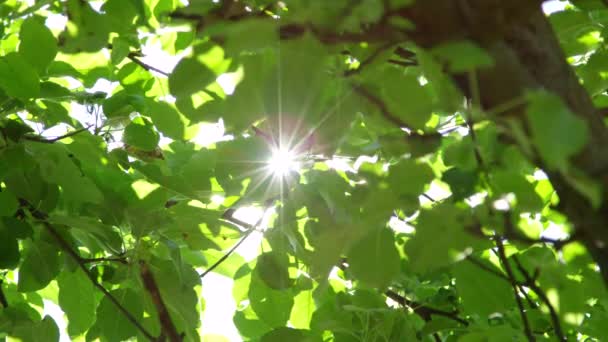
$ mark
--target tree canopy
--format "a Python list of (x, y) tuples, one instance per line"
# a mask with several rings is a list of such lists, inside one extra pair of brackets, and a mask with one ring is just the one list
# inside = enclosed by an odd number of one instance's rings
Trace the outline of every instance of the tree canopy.
[[(0, 340), (56, 341), (60, 339), (112, 341), (228, 341), (227, 337), (209, 333), (201, 317), (207, 310), (202, 294), (220, 275), (229, 279), (236, 308), (231, 323), (244, 341), (600, 341), (608, 338), (608, 69), (608, 3), (600, 0), (549, 1), (553, 11), (543, 11), (542, 0), (189, 0), (0, 0)], [(61, 309), (50, 315), (52, 303)]]

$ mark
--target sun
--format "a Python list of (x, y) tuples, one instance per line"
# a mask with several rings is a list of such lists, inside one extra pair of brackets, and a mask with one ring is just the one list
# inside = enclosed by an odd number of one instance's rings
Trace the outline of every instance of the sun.
[(277, 148), (273, 149), (271, 157), (268, 162), (268, 167), (271, 173), (276, 176), (281, 177), (287, 177), (290, 173), (295, 171), (297, 172), (300, 168), (300, 164), (297, 160), (296, 154), (292, 151), (288, 149), (284, 148)]

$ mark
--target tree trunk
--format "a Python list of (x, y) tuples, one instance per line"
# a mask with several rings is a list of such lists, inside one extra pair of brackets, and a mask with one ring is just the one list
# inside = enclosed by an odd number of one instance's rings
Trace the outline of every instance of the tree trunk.
[[(547, 173), (560, 199), (559, 208), (569, 219), (591, 254), (600, 267), (605, 283), (608, 284), (608, 177), (608, 130), (593, 105), (590, 97), (569, 65), (552, 29), (541, 8), (541, 0), (517, 0), (511, 1), (489, 0), (419, 0), (412, 6), (398, 13), (411, 21), (417, 26), (411, 37), (418, 45), (427, 48), (452, 40), (469, 39), (484, 48), (494, 59), (495, 64), (492, 68), (480, 70), (477, 76), (480, 92), (480, 102), (483, 108), (490, 109), (523, 95), (526, 90), (535, 89), (549, 90), (563, 99), (574, 113), (586, 122), (589, 134), (588, 145), (570, 162), (603, 187), (601, 207), (595, 209), (589, 200), (576, 190), (561, 172), (544, 167), (537, 159), (538, 164)], [(526, 127), (525, 104), (502, 114), (521, 121), (522, 127)], [(465, 94), (469, 93), (466, 82), (456, 82)], [(459, 75), (453, 75), (456, 81)]]

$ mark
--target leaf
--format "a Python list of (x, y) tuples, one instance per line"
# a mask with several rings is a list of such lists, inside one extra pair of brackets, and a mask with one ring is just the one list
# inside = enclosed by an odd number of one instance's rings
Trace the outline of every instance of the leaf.
[(289, 318), (292, 306), (294, 301), (292, 295), (287, 291), (280, 291), (269, 288), (254, 271), (252, 276), (248, 294), (251, 305), (252, 308), (260, 319), (271, 327), (280, 327), (285, 325)]
[(165, 136), (177, 140), (184, 140), (186, 120), (176, 109), (166, 102), (152, 101), (147, 101), (147, 115), (151, 117), (152, 121), (158, 130)]
[(385, 289), (399, 273), (400, 261), (400, 257), (395, 245), (393, 232), (387, 229), (377, 229), (353, 245), (348, 254), (348, 261), (352, 274), (365, 285), (377, 288), (380, 290)]
[(433, 102), (427, 87), (422, 86), (416, 77), (412, 75), (405, 75), (393, 68), (389, 68), (379, 77), (378, 81), (384, 85), (381, 89), (382, 97), (386, 100), (389, 110), (400, 118), (413, 129), (422, 129), (431, 116)]
[(455, 41), (441, 44), (433, 48), (431, 52), (436, 56), (443, 60), (447, 61), (450, 71), (456, 73), (471, 71), (480, 68), (487, 68), (493, 66), (494, 62), (489, 54), (474, 43), (467, 40), (465, 41)]
[(33, 153), (40, 166), (40, 173), (43, 179), (50, 183), (60, 185), (65, 198), (73, 203), (100, 203), (103, 197), (99, 189), (93, 181), (84, 175), (82, 169), (76, 164), (77, 160), (70, 157), (70, 153), (63, 145), (55, 144), (47, 144), (35, 142), (27, 142), (28, 150)]
[(124, 143), (144, 151), (153, 151), (157, 146), (160, 139), (159, 135), (154, 129), (152, 124), (146, 119), (141, 117), (137, 117), (130, 122), (125, 129), (123, 139)]
[(429, 272), (448, 265), (464, 257), (466, 252), (471, 252), (480, 247), (481, 242), (472, 237), (466, 230), (462, 211), (448, 204), (443, 204), (434, 207), (429, 210), (422, 210), (417, 222), (415, 235), (405, 243), (404, 249), (412, 269), (417, 272)]
[(216, 77), (215, 73), (208, 67), (197, 60), (192, 58), (184, 58), (177, 65), (169, 77), (169, 87), (171, 94), (177, 98), (189, 96), (205, 88), (210, 84), (215, 81)]
[(288, 269), (288, 255), (282, 255), (278, 252), (273, 251), (261, 254), (257, 259), (256, 270), (261, 280), (269, 287), (276, 290), (283, 290), (288, 288), (292, 285), (292, 281), (289, 276)]
[(572, 113), (560, 98), (553, 94), (542, 92), (529, 93), (529, 103), (527, 109), (527, 116), (532, 134), (532, 139), (538, 150), (540, 155), (550, 168), (566, 170), (568, 166), (568, 160), (582, 149), (588, 141), (588, 129), (584, 121)]
[(15, 235), (12, 229), (14, 227), (7, 227), (5, 223), (0, 222), (0, 269), (13, 269), (17, 267), (19, 263), (20, 259), (19, 244)]
[(444, 172), (442, 176), (442, 180), (447, 183), (450, 187), (452, 194), (453, 199), (457, 201), (461, 200), (473, 195), (478, 179), (476, 173), (471, 171), (465, 171), (457, 167), (453, 167)]
[(127, 40), (123, 39), (119, 37), (115, 37), (112, 41), (111, 60), (114, 65), (119, 65), (129, 54), (130, 50), (130, 46)]
[[(481, 319), (485, 319), (493, 313), (504, 313), (515, 307), (514, 295), (511, 286), (506, 280), (479, 268), (470, 261), (465, 260), (456, 264), (451, 268), (456, 282), (456, 288), (461, 298), (466, 313), (479, 315)], [(480, 261), (490, 268), (502, 274), (496, 267), (484, 261)]]
[(58, 274), (61, 268), (60, 261), (59, 252), (55, 246), (45, 240), (37, 239), (25, 250), (25, 255), (19, 269), (18, 291), (23, 292), (29, 292), (39, 290), (47, 286)]
[(136, 111), (143, 112), (144, 110), (144, 104), (143, 98), (137, 95), (130, 94), (124, 91), (121, 91), (114, 94), (103, 102), (103, 112), (108, 118), (125, 117)]
[(416, 162), (416, 160), (410, 159), (405, 159), (394, 165), (389, 168), (389, 174), (388, 181), (394, 191), (401, 195), (415, 195), (417, 196), (423, 193), (425, 186), (433, 180), (434, 176), (432, 170), (428, 165)]
[(185, 333), (190, 339), (198, 335), (197, 329), (200, 325), (200, 315), (197, 308), (198, 300), (194, 287), (200, 284), (200, 279), (198, 274), (190, 265), (182, 264), (177, 260), (153, 260), (151, 269), (153, 273), (163, 299), (168, 309), (174, 323), (179, 331)]
[(36, 322), (27, 322), (30, 324), (25, 324), (18, 326), (15, 330), (14, 335), (19, 338), (23, 341), (52, 342), (58, 341), (60, 336), (59, 329), (55, 321), (49, 316), (45, 316), (42, 321)]
[(5, 190), (0, 192), (0, 216), (12, 216), (19, 207), (19, 203), (15, 195), (8, 191), (9, 190)]
[(321, 341), (321, 337), (314, 338), (310, 336), (310, 332), (306, 330), (294, 329), (286, 327), (280, 327), (269, 332), (265, 334), (261, 337), (260, 342), (282, 342), (286, 341), (301, 342), (306, 342)]
[(47, 68), (54, 59), (58, 50), (57, 41), (49, 29), (37, 17), (30, 17), (22, 23), (19, 35), (20, 40), (19, 53), (26, 61), (36, 68), (40, 75), (45, 74)]
[(0, 87), (5, 91), (7, 95), (23, 100), (38, 97), (40, 90), (39, 78), (36, 70), (25, 61), (16, 53), (10, 53), (0, 58)]
[[(107, 341), (123, 341), (135, 336), (138, 332), (133, 324), (125, 318), (123, 313), (118, 310), (115, 304), (110, 301), (107, 297), (104, 297), (97, 308), (96, 315), (97, 318), (93, 327), (89, 331), (89, 335), (92, 331), (101, 334)], [(143, 308), (140, 295), (131, 289), (126, 288), (123, 288), (110, 291), (110, 294), (117, 300), (119, 304), (127, 310), (133, 317), (139, 321), (143, 315)]]
[(95, 294), (96, 290), (89, 279), (79, 268), (72, 272), (65, 269), (56, 280), (59, 288), (58, 299), (58, 303), (68, 318), (68, 334), (71, 336), (77, 336), (86, 332), (88, 328), (92, 326), (96, 319), (96, 314), (97, 302)]

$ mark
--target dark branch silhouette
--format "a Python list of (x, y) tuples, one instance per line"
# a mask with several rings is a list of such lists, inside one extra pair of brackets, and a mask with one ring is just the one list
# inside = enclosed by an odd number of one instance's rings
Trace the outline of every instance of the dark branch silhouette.
[(2, 308), (6, 308), (9, 307), (9, 304), (5, 295), (2, 288), (3, 280), (0, 279), (0, 304)]
[(110, 300), (129, 322), (133, 324), (145, 337), (151, 341), (157, 341), (157, 339), (123, 306), (105, 287), (100, 284), (92, 273), (90, 273), (86, 265), (86, 261), (77, 253), (55, 228), (54, 226), (47, 221), (48, 215), (38, 210), (26, 201), (21, 199), (21, 205), (27, 207), (34, 218), (40, 220), (40, 222), (57, 242), (64, 251), (76, 262), (78, 266), (87, 276), (95, 287), (104, 294), (104, 296)]
[(504, 268), (510, 283), (513, 289), (514, 296), (518, 307), (523, 324), (524, 328), (524, 333), (528, 340), (528, 341), (532, 342), (536, 340), (532, 332), (528, 318), (519, 293), (518, 283), (515, 277), (511, 266), (508, 261), (505, 251), (503, 242), (500, 237), (496, 237), (495, 242), (497, 249), (497, 254)]
[(35, 136), (25, 135), (23, 138), (27, 140), (44, 143), (48, 143), (51, 144), (69, 137), (71, 137), (83, 132), (86, 131), (94, 125), (87, 125), (89, 126), (85, 127), (72, 131), (60, 136), (52, 138), (45, 138), (41, 136)]
[(527, 271), (520, 262), (516, 255), (513, 255), (512, 258), (516, 265), (518, 269), (524, 277), (525, 281), (525, 285), (535, 292), (538, 296), (549, 309), (550, 315), (555, 333), (559, 341), (565, 341), (567, 340), (563, 333), (559, 317), (555, 309), (551, 303), (545, 292), (537, 285), (535, 280)]
[(145, 288), (151, 298), (159, 317), (161, 328), (161, 337), (158, 339), (163, 341), (165, 336), (170, 342), (179, 342), (183, 340), (182, 335), (179, 334), (171, 318), (167, 308), (162, 298), (160, 291), (152, 273), (148, 265), (143, 260), (139, 262), (140, 268), (140, 275)]

